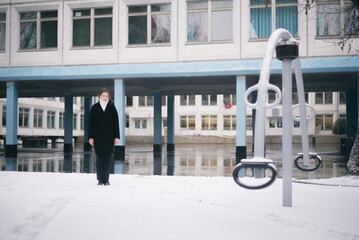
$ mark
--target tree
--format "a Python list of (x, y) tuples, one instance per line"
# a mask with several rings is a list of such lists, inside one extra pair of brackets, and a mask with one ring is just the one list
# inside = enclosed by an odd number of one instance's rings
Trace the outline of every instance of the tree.
[(347, 165), (349, 173), (353, 175), (359, 175), (359, 129), (358, 129), (352, 150), (351, 151)]

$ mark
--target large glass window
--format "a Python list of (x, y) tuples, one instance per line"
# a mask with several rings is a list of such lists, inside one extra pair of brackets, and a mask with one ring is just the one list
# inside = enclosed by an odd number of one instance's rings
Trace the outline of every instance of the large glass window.
[(47, 114), (47, 128), (54, 129), (55, 127), (55, 117), (56, 113), (52, 111), (48, 111)]
[[(268, 38), (275, 29), (282, 28), (286, 29), (294, 36), (298, 36), (298, 7), (297, 0), (271, 0), (268, 5), (266, 0), (250, 0), (250, 38)], [(274, 25), (272, 27), (272, 18), (275, 18)]]
[(195, 95), (181, 95), (180, 98), (180, 105), (185, 106), (195, 105)]
[(187, 42), (203, 42), (224, 41), (228, 41), (233, 39), (233, 4), (232, 0), (204, 0), (200, 1), (196, 0), (197, 1), (187, 1)]
[(202, 95), (202, 104), (203, 106), (210, 105), (217, 105), (217, 95)]
[[(353, 6), (353, 1), (335, 0), (318, 0), (317, 15), (317, 36), (330, 36), (351, 35), (358, 34), (359, 26), (359, 22), (353, 19), (358, 19), (359, 15), (359, 10)], [(340, 6), (343, 4), (343, 8)]]
[(59, 115), (59, 129), (64, 129), (64, 122), (65, 116), (64, 112), (60, 112)]
[(154, 97), (152, 96), (139, 96), (139, 106), (153, 106), (153, 101)]
[(195, 125), (196, 127), (195, 121), (195, 117), (194, 115), (191, 115), (187, 116), (180, 116), (180, 128), (182, 129), (195, 130)]
[(315, 123), (316, 127), (320, 129), (318, 130), (332, 130), (333, 128), (333, 115), (328, 115), (330, 114), (324, 115), (326, 114), (322, 115), (318, 114), (316, 116)]
[(128, 9), (128, 33), (129, 31), (128, 40), (128, 45), (137, 44), (144, 44), (151, 45), (149, 44), (168, 43), (171, 41), (171, 4), (155, 4), (151, 5), (129, 6)]
[(43, 119), (43, 110), (35, 109), (34, 108), (33, 124), (34, 127), (37, 128), (42, 128), (43, 126), (42, 121), (43, 121), (42, 117)]
[(19, 127), (29, 127), (29, 109), (23, 108), (19, 108)]
[(20, 49), (36, 49), (53, 48), (57, 48), (58, 34), (58, 11), (46, 11), (38, 12), (24, 12), (20, 13)]
[(113, 19), (112, 12), (112, 8), (100, 8), (96, 9), (90, 8), (92, 9), (83, 9), (73, 10), (73, 47), (85, 47), (108, 46), (112, 46), (112, 25)]
[(236, 130), (236, 116), (234, 115), (227, 115), (229, 116), (224, 115), (223, 118), (223, 129), (226, 130)]
[(206, 115), (202, 116), (202, 130), (217, 130), (217, 116), (215, 115)]
[(73, 114), (73, 129), (76, 130), (77, 128), (77, 118), (78, 120), (77, 114)]
[(6, 28), (6, 14), (4, 13), (0, 13), (0, 51), (4, 51), (5, 49), (5, 44)]
[(332, 92), (323, 92), (325, 93), (320, 92), (319, 93), (315, 93), (315, 104), (332, 104), (333, 102)]

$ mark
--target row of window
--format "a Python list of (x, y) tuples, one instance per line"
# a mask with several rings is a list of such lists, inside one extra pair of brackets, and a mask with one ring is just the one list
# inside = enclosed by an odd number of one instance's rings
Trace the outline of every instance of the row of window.
[[(26, 108), (20, 108), (22, 107), (19, 108), (18, 117), (19, 121), (17, 126), (26, 128), (30, 127), (29, 120), (30, 113), (30, 109)], [(33, 127), (36, 128), (44, 128), (45, 126), (43, 122), (43, 118), (44, 110), (38, 109), (34, 109), (33, 120)], [(47, 111), (47, 120), (46, 127), (49, 129), (54, 129), (57, 127), (55, 126), (56, 112), (54, 111)], [(59, 129), (64, 129), (64, 122), (65, 116), (64, 112), (59, 112)], [(6, 106), (3, 106), (2, 125), (2, 126), (6, 126)], [(77, 128), (77, 124), (78, 118), (77, 114), (73, 114), (73, 129), (76, 130)], [(84, 116), (85, 115), (81, 114), (80, 118), (80, 130), (84, 130)]]
[[(315, 104), (333, 104), (333, 92), (315, 92)], [(213, 95), (201, 95), (201, 106), (215, 106), (218, 104), (217, 97), (219, 95)], [(196, 106), (196, 95), (180, 95), (180, 106)], [(236, 105), (236, 94), (224, 94), (223, 97), (223, 103), (226, 108), (228, 108), (233, 105)], [(153, 106), (153, 96), (139, 96), (139, 107), (146, 106)], [(346, 104), (345, 96), (345, 92), (339, 92), (339, 104)], [(275, 101), (277, 96), (276, 93), (269, 92), (268, 95), (268, 101), (271, 103)], [(129, 95), (126, 99), (126, 106), (133, 106), (133, 97)], [(292, 97), (292, 104), (298, 104), (298, 94), (293, 92)], [(166, 96), (162, 96), (162, 105), (166, 106)], [(308, 93), (305, 93), (305, 100), (308, 104)], [(250, 103), (251, 101), (251, 94), (249, 98)]]
[[(201, 43), (208, 42), (233, 41), (233, 0), (188, 0), (186, 6), (187, 26), (187, 42), (194, 42)], [(128, 45), (134, 45), (171, 44), (171, 3), (153, 4), (128, 6)], [(250, 0), (250, 38), (268, 38), (273, 31), (278, 28), (284, 28), (289, 30), (293, 36), (298, 36), (298, 0)], [(72, 47), (80, 47), (113, 46), (113, 7), (105, 8), (85, 8), (72, 10)], [(20, 34), (19, 49), (45, 49), (58, 48), (58, 11), (54, 9), (50, 11), (39, 11), (19, 12), (19, 30)], [(325, 0), (318, 1), (317, 24), (317, 36), (339, 36), (345, 34), (356, 34), (355, 30), (359, 29), (359, 22), (355, 26), (345, 23), (359, 15), (358, 11), (352, 6), (352, 2), (348, 0)], [(5, 50), (6, 13), (0, 13), (0, 50)], [(340, 6), (344, 6), (343, 10)]]

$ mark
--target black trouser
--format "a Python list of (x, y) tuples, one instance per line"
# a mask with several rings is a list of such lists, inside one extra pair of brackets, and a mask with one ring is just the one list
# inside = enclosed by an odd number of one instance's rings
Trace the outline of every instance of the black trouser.
[(97, 176), (97, 180), (101, 182), (102, 183), (107, 183), (109, 180), (110, 168), (112, 153), (96, 153), (96, 162)]

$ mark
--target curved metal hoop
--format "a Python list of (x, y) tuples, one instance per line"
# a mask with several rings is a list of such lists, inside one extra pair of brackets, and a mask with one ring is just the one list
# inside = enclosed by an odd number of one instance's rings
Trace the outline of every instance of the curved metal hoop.
[[(233, 171), (233, 177), (235, 182), (240, 186), (244, 188), (253, 190), (262, 189), (267, 187), (272, 184), (275, 180), (277, 175), (277, 172), (275, 166), (272, 164), (246, 164), (240, 163), (236, 165)], [(248, 168), (259, 168), (270, 169), (272, 172), (273, 173), (271, 179), (267, 182), (263, 184), (255, 186), (253, 186), (247, 185), (241, 182), (238, 177), (239, 171), (242, 169), (246, 169)]]
[[(308, 121), (314, 118), (316, 114), (316, 110), (315, 109), (312, 105), (306, 104), (305, 105), (305, 106), (310, 108), (311, 109), (313, 113), (310, 117), (306, 117), (307, 121)], [(299, 104), (295, 104), (297, 105), (293, 105), (292, 108), (292, 119), (295, 121), (300, 121), (300, 117), (295, 117), (293, 113), (294, 109), (299, 108)]]
[[(282, 95), (281, 90), (276, 86), (268, 83), (267, 90), (271, 90), (277, 93), (277, 98), (274, 102), (270, 104), (266, 102), (265, 108), (272, 108), (280, 104), (281, 103)], [(254, 109), (255, 108), (258, 106), (257, 102), (255, 103), (250, 103), (248, 100), (248, 95), (255, 91), (258, 91), (259, 85), (257, 84), (247, 89), (247, 90), (245, 93), (244, 100), (246, 105), (249, 107)]]
[(270, 84), (269, 84), (267, 88), (269, 89), (267, 90), (271, 90), (277, 93), (277, 98), (274, 102), (270, 104), (266, 102), (266, 108), (271, 108), (275, 107), (280, 104), (282, 99), (282, 95), (281, 91), (277, 86)]
[(314, 159), (318, 162), (317, 163), (314, 167), (315, 168), (305, 168), (301, 167), (299, 163), (297, 162), (301, 159), (303, 159), (303, 155), (300, 155), (295, 158), (294, 163), (296, 167), (297, 168), (302, 171), (304, 171), (308, 172), (317, 170), (321, 165), (322, 164), (322, 160), (321, 160), (320, 156), (316, 155), (310, 155), (310, 159)]

